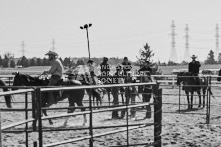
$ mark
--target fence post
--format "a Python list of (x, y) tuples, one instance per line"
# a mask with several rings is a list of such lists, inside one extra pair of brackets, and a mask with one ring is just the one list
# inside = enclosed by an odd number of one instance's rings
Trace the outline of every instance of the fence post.
[(41, 101), (42, 103), (41, 96), (41, 92), (40, 88), (38, 88), (36, 89), (37, 93), (37, 97), (38, 103), (37, 104), (38, 108), (37, 106), (38, 110), (37, 108), (38, 120), (38, 126), (39, 140), (39, 147), (42, 147), (43, 146), (42, 133), (42, 127), (41, 112)]
[(93, 147), (93, 122), (92, 117), (93, 119), (92, 106), (92, 88), (90, 88), (89, 91), (89, 102), (90, 116), (89, 132), (89, 133), (91, 137), (89, 140), (90, 147)]
[(2, 147), (2, 137), (1, 124), (1, 108), (0, 110), (0, 147)]
[(162, 124), (162, 89), (159, 89), (158, 84), (154, 89), (155, 98), (154, 99), (154, 146), (157, 147), (161, 147), (161, 140)]
[(34, 119), (33, 122), (32, 126), (33, 124), (33, 130), (34, 134), (33, 137), (34, 135), (33, 147), (37, 147), (37, 128), (36, 124), (37, 120), (36, 111), (36, 105), (37, 95), (36, 90), (35, 88), (33, 93), (32, 91), (32, 118)]
[[(27, 121), (28, 117), (28, 112), (27, 107), (28, 109), (28, 94), (26, 91), (25, 96), (25, 118)], [(28, 128), (28, 123), (26, 123), (25, 128), (25, 133), (26, 143), (26, 147), (28, 147), (28, 130), (27, 132)]]
[(180, 110), (181, 100), (181, 87), (179, 83), (179, 112), (180, 114)]

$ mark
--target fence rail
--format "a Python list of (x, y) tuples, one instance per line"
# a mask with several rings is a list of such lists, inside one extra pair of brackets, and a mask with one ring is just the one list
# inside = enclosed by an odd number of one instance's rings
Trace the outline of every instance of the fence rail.
[[(114, 131), (104, 132), (106, 133), (93, 134), (92, 114), (95, 113), (99, 113), (108, 111), (119, 110), (125, 109), (127, 113), (126, 113), (128, 116), (128, 109), (136, 107), (140, 107), (148, 105), (151, 103), (136, 104), (117, 107), (108, 108), (104, 109), (94, 110), (91, 104), (92, 100), (90, 95), (89, 100), (89, 108), (88, 106), (89, 111), (80, 112), (76, 112), (72, 114), (55, 115), (53, 116), (41, 117), (41, 111), (46, 108), (41, 109), (41, 92), (52, 91), (68, 90), (79, 89), (91, 89), (95, 88), (114, 87), (120, 87), (135, 86), (148, 85), (156, 87), (156, 82), (153, 82), (149, 83), (144, 83), (122, 84), (103, 85), (97, 86), (87, 86), (65, 87), (42, 88), (38, 87), (19, 87), (22, 88), (27, 88), (14, 91), (0, 93), (0, 96), (16, 94), (25, 93), (26, 96), (25, 101), (26, 108), (20, 109), (15, 109), (13, 110), (23, 111), (23, 109), (26, 113), (31, 110), (27, 108), (28, 101), (27, 100), (27, 93), (30, 92), (32, 93), (32, 118), (28, 119), (27, 115), (27, 113), (25, 118), (26, 120), (5, 126), (1, 127), (1, 131), (6, 132), (13, 132), (13, 130), (9, 130), (7, 129), (12, 128), (26, 123), (26, 129), (24, 130), (26, 134), (26, 146), (28, 146), (28, 133), (33, 132), (38, 132), (38, 143), (37, 141), (33, 141), (33, 147), (37, 147), (37, 142), (40, 146), (52, 146), (56, 145), (56, 143), (43, 145), (43, 143), (42, 138), (43, 140), (42, 134), (44, 131), (44, 129), (42, 129), (42, 120), (56, 118), (67, 117), (75, 115), (79, 115), (88, 114), (90, 115), (90, 124), (89, 129), (90, 135), (86, 137), (69, 140), (62, 142), (63, 145), (66, 142), (71, 142), (80, 140), (85, 139), (89, 139), (90, 145), (91, 146), (93, 146), (93, 138), (110, 134), (126, 131), (134, 129), (151, 125), (154, 125), (154, 131), (158, 131), (153, 134), (155, 135), (154, 140), (158, 140), (155, 146), (158, 147), (162, 146), (160, 140), (159, 142), (159, 137), (161, 133), (161, 127), (160, 123), (162, 118), (154, 119), (159, 122), (156, 122), (142, 125), (140, 124), (136, 126), (132, 126), (128, 124), (128, 117), (126, 117), (127, 119), (127, 124), (125, 125), (127, 128)], [(157, 91), (159, 91), (155, 89), (155, 98), (153, 99), (158, 99), (152, 104), (155, 105), (160, 102), (161, 102), (162, 96), (161, 97)], [(162, 110), (156, 110), (161, 108), (154, 107), (154, 112), (155, 110), (158, 114), (158, 116), (154, 115), (154, 117), (161, 117), (163, 116), (159, 114), (160, 111), (162, 114)], [(31, 130), (27, 128), (27, 124), (30, 122), (33, 122), (33, 129)], [(1, 110), (7, 111), (6, 107), (5, 109)], [(38, 128), (36, 122), (36, 121), (38, 121)], [(99, 127), (95, 127), (95, 129), (99, 129)], [(120, 126), (115, 126), (118, 127), (123, 127), (122, 125)], [(15, 129), (14, 133), (18, 132)], [(127, 140), (127, 145), (129, 145), (129, 143)], [(50, 130), (52, 131), (56, 131), (57, 130)], [(162, 95), (162, 90), (161, 93)], [(161, 106), (162, 108), (162, 103)]]

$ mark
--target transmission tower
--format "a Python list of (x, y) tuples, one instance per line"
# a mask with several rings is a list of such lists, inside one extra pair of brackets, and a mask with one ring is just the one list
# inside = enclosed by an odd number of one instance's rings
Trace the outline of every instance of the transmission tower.
[(170, 35), (171, 35), (172, 39), (171, 46), (170, 58), (169, 61), (171, 61), (175, 63), (177, 63), (177, 55), (175, 47), (175, 35), (176, 37), (175, 30), (175, 26), (174, 21), (172, 21), (171, 30), (172, 31)]
[(185, 31), (185, 37), (184, 35), (185, 39), (186, 43), (185, 41), (185, 47), (184, 60), (185, 62), (189, 62), (190, 60), (189, 44), (189, 29), (188, 24), (186, 24)]
[(21, 45), (22, 47), (21, 53), (22, 51), (22, 57), (25, 56), (25, 51), (26, 53), (24, 41), (23, 40)]
[(55, 40), (53, 38), (52, 43), (52, 51), (55, 51)]
[(219, 27), (217, 23), (216, 25), (216, 29), (215, 27), (216, 34), (215, 35), (216, 39), (216, 43), (215, 56), (215, 61), (217, 59), (218, 61), (219, 53)]

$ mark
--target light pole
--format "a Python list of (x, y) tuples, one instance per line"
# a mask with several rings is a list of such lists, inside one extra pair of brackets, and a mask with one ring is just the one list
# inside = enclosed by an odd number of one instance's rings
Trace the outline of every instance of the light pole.
[(85, 24), (84, 26), (80, 26), (81, 29), (86, 29), (87, 37), (88, 47), (89, 59), (90, 61), (90, 52), (89, 41), (88, 28), (92, 26), (92, 24)]

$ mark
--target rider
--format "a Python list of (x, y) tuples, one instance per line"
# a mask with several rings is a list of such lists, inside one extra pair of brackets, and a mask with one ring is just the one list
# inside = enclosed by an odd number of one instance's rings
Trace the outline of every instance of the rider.
[(195, 80), (196, 80), (196, 84), (199, 85), (200, 84), (200, 80), (198, 75), (199, 73), (199, 69), (201, 66), (200, 62), (198, 61), (196, 61), (197, 56), (193, 55), (192, 54), (192, 58), (191, 56), (192, 60), (189, 64), (188, 71), (193, 75)]
[[(47, 74), (51, 74), (51, 77), (49, 81), (48, 86), (53, 86), (61, 79), (63, 71), (63, 66), (61, 62), (58, 58), (58, 54), (57, 53), (53, 51), (50, 51), (44, 55), (49, 55), (49, 59), (51, 62), (51, 67), (49, 71), (45, 71), (42, 73)], [(57, 97), (55, 98), (53, 94), (53, 92), (48, 92), (49, 94), (49, 101), (47, 105), (49, 106), (53, 104), (58, 102), (58, 98)]]

